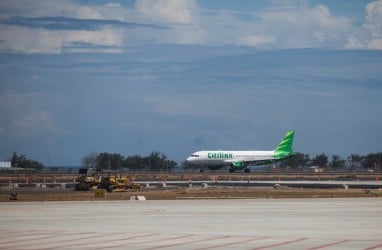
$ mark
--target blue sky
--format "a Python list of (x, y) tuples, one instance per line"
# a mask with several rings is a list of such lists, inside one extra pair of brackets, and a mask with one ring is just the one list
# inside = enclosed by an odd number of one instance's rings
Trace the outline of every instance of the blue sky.
[(91, 152), (117, 152), (125, 155), (148, 154), (152, 151), (159, 151), (179, 162), (194, 151), (204, 149), (273, 149), (288, 129), (296, 129), (295, 150), (312, 156), (324, 152), (329, 155), (338, 154), (345, 157), (352, 153), (364, 154), (382, 151), (382, 70), (382, 1), (183, 1), (147, 0), (127, 1), (0, 1), (0, 160), (7, 160), (13, 152), (24, 153), (29, 157), (51, 165), (79, 165), (82, 157)]

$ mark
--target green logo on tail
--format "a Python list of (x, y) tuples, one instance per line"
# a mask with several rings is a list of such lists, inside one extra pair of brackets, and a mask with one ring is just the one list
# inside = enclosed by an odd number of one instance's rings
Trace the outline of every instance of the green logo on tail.
[(291, 156), (294, 155), (292, 147), (294, 136), (295, 131), (293, 130), (290, 131), (289, 130), (280, 143), (276, 148), (273, 155), (276, 158), (283, 158), (287, 156)]

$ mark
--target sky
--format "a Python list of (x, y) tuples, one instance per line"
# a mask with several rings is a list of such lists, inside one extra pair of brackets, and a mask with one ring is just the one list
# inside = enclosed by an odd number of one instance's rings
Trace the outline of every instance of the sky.
[(0, 161), (8, 160), (14, 151), (49, 166), (76, 166), (81, 164), (81, 159), (90, 153), (105, 152), (144, 156), (157, 151), (180, 163), (194, 151), (214, 149), (241, 150), (273, 150), (288, 130), (296, 129), (294, 150), (314, 156), (323, 152), (330, 156), (337, 154), (345, 158), (353, 153), (364, 154), (382, 152), (382, 1), (315, 0), (307, 1), (272, 0), (265, 1), (191, 0), (138, 0), (134, 1), (68, 0), (57, 1), (43, 0), (8, 0), (0, 2)]

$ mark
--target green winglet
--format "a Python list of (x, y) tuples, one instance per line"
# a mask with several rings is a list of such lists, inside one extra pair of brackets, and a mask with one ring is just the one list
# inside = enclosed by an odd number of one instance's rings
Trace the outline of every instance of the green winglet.
[(291, 131), (288, 131), (280, 143), (276, 148), (274, 151), (274, 152), (273, 156), (279, 158), (283, 158), (290, 155), (293, 155), (293, 151), (292, 147), (294, 136), (295, 131), (293, 130), (289, 130)]

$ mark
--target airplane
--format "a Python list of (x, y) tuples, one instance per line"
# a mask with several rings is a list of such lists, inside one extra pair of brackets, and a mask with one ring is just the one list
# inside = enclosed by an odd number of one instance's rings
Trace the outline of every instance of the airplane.
[(233, 173), (237, 170), (245, 170), (243, 171), (249, 174), (250, 170), (247, 165), (265, 165), (270, 164), (292, 157), (297, 153), (293, 152), (292, 145), (295, 131), (290, 129), (286, 134), (278, 146), (274, 150), (270, 151), (228, 151), (224, 150), (200, 151), (195, 152), (190, 156), (186, 159), (186, 162), (192, 165), (196, 165), (201, 166), (201, 172), (203, 172), (203, 167), (207, 167), (211, 170), (216, 170), (221, 168), (225, 166), (229, 166), (229, 172)]

